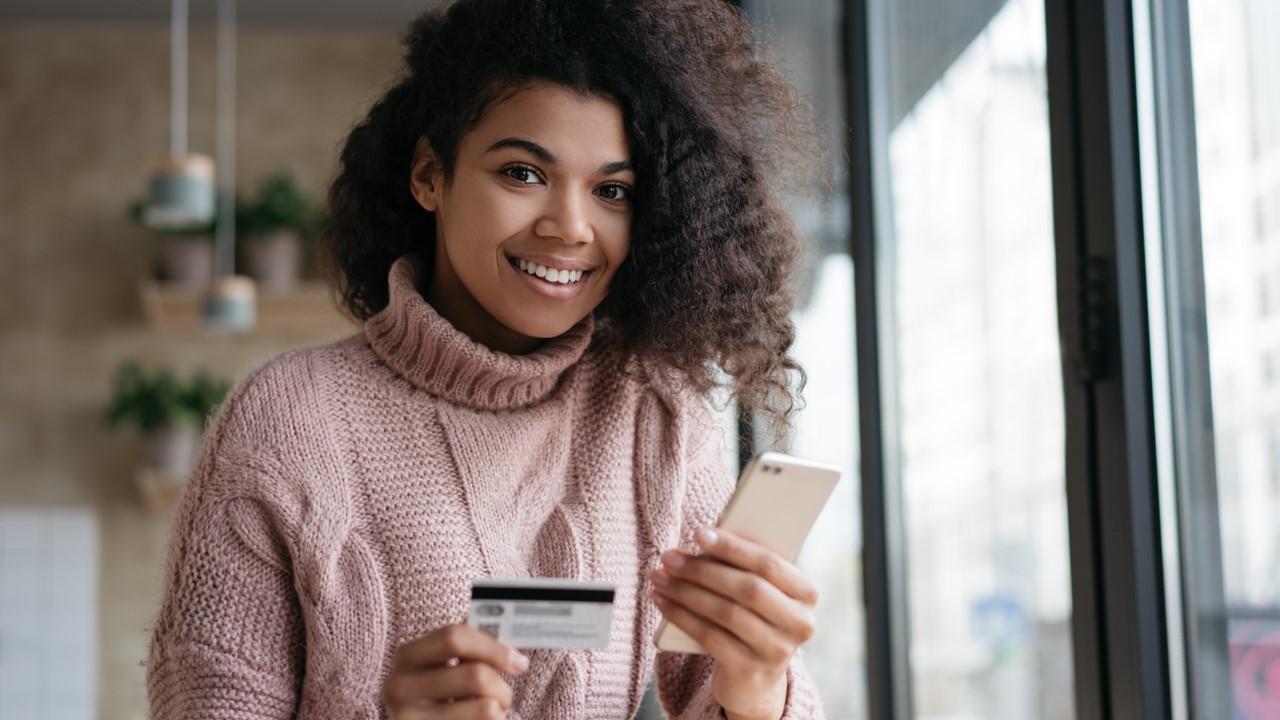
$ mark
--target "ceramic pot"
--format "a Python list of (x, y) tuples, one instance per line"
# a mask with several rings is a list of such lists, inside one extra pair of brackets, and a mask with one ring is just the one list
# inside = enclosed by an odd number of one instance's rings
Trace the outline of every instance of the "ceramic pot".
[(186, 288), (206, 288), (213, 278), (214, 254), (213, 244), (207, 237), (193, 236), (167, 235), (160, 237), (160, 276), (163, 281)]
[(167, 475), (187, 476), (194, 468), (201, 441), (201, 432), (199, 428), (183, 425), (167, 425), (152, 431), (146, 435), (146, 462), (148, 467)]
[(268, 234), (249, 238), (244, 244), (246, 265), (245, 269), (248, 275), (258, 281), (260, 287), (267, 291), (283, 291), (295, 287), (301, 279), (303, 263), (303, 251), (301, 239), (295, 230), (279, 230)]

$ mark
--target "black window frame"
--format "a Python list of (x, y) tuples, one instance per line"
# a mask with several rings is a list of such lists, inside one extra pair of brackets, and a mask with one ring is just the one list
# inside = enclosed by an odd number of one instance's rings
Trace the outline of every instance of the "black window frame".
[[(1145, 239), (1136, 82), (1133, 0), (1044, 0), (1059, 338), (1062, 350), (1066, 461), (1065, 473), (1071, 570), (1074, 689), (1076, 717), (1133, 720), (1172, 717), (1172, 689), (1157, 469)], [(888, 202), (887, 83), (878, 75), (888, 30), (878, 0), (844, 0), (842, 26), (852, 223), (849, 249), (855, 263), (855, 310), (868, 713), (871, 720), (904, 720), (912, 717), (905, 541), (898, 477), (893, 348), (882, 253), (891, 251)], [(1198, 205), (1185, 0), (1151, 0), (1159, 92), (1161, 207), (1164, 221), (1179, 232), (1164, 239), (1182, 252), (1199, 245)], [(1178, 547), (1183, 594), (1213, 591), (1217, 544), (1203, 543), (1197, 556), (1186, 557)], [(1187, 647), (1223, 640), (1222, 624), (1209, 616), (1188, 624)], [(1180, 488), (1179, 510), (1186, 524), (1189, 496), (1202, 501), (1212, 482)], [(1174, 376), (1205, 378), (1201, 366), (1188, 370), (1174, 360)], [(1189, 527), (1188, 533), (1217, 540), (1217, 527)], [(1205, 679), (1210, 693), (1222, 694), (1224, 676)]]

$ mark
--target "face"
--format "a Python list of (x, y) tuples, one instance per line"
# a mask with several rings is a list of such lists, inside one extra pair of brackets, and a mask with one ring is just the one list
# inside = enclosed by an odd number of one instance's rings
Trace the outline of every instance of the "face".
[(615, 102), (545, 83), (525, 87), (494, 104), (460, 142), (453, 177), (445, 184), (440, 164), (424, 141), (418, 144), (411, 180), (413, 195), (424, 208), (435, 213), (437, 234), (433, 275), (426, 296), (438, 312), (475, 340), (504, 352), (528, 352), (545, 339), (561, 335), (593, 311), (605, 298), (612, 279), (629, 250), (634, 177), (621, 110)]

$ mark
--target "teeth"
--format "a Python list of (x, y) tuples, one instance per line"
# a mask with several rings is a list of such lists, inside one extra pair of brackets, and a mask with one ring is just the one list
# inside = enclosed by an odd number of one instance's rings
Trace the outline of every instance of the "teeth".
[(520, 270), (543, 279), (549, 282), (559, 284), (571, 284), (580, 281), (585, 273), (579, 270), (563, 270), (547, 267), (521, 259), (517, 261)]

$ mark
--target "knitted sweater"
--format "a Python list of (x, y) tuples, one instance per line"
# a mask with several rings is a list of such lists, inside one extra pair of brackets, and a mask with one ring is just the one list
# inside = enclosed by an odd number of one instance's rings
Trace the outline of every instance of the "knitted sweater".
[[(178, 508), (168, 556), (163, 601), (153, 631), (146, 674), (153, 719), (385, 718), (379, 694), (398, 644), (466, 619), (472, 578), (483, 577), (561, 577), (613, 582), (617, 589), (609, 646), (593, 651), (530, 650), (530, 669), (518, 676), (503, 675), (514, 691), (510, 719), (632, 718), (655, 667), (662, 704), (672, 718), (720, 717), (710, 691), (711, 657), (656, 652), (651, 639), (660, 616), (648, 598), (647, 575), (665, 548), (690, 544), (695, 529), (714, 522), (734, 487), (707, 405), (693, 394), (591, 346), (591, 318), (524, 357), (497, 353), (473, 342), (436, 313), (421, 296), (420, 262), (407, 254), (390, 269), (390, 305), (367, 321), (362, 332), (329, 345), (286, 353), (259, 368), (238, 386), (209, 424), (200, 459)], [(797, 654), (788, 672), (787, 720), (821, 717), (817, 696)]]

